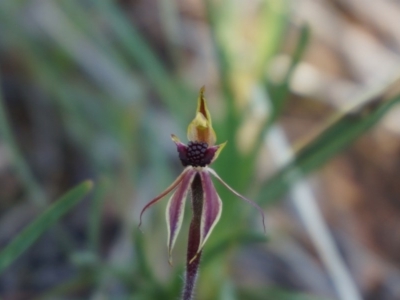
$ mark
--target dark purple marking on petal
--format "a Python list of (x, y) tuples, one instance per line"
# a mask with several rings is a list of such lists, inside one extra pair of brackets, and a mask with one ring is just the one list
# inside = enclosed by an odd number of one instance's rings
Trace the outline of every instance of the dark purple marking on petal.
[(171, 252), (181, 227), (184, 213), (185, 202), (187, 194), (189, 190), (194, 177), (197, 172), (195, 169), (191, 168), (188, 172), (185, 173), (182, 180), (174, 193), (171, 197), (168, 203), (166, 211), (166, 216), (168, 232), (168, 245), (169, 259), (171, 265)]
[(172, 134), (171, 137), (177, 147), (177, 151), (182, 164), (182, 165), (186, 167), (187, 166), (191, 163), (189, 163), (188, 154), (188, 146), (187, 146), (181, 142), (180, 141), (176, 136)]
[(140, 218), (139, 229), (142, 223), (142, 216), (145, 211), (151, 206), (160, 200), (164, 197), (174, 189), (178, 186), (178, 185), (183, 179), (187, 172), (194, 169), (192, 167), (188, 167), (184, 169), (184, 170), (172, 184), (165, 190), (159, 195), (152, 200), (147, 204), (145, 206), (142, 210), (140, 214)]
[(220, 146), (211, 146), (213, 147), (209, 147), (204, 154), (204, 159), (203, 157), (204, 165), (208, 165), (211, 164), (214, 158), (215, 154), (217, 151), (219, 147)]
[(177, 150), (179, 157), (180, 160), (183, 166), (188, 166), (190, 164), (188, 156), (187, 146), (183, 145), (185, 144), (179, 144), (181, 145), (177, 145)]
[(232, 188), (225, 182), (222, 179), (214, 170), (208, 167), (207, 170), (210, 173), (216, 178), (229, 190), (234, 194), (254, 207), (260, 212), (262, 219), (262, 220), (264, 231), (266, 234), (265, 217), (264, 213), (262, 209), (258, 204), (251, 200), (243, 196), (237, 192)]
[[(199, 173), (201, 177), (202, 186), (204, 195), (203, 209), (202, 211), (200, 233), (200, 239), (199, 248), (197, 252), (198, 253), (200, 252), (211, 233), (213, 229), (218, 222), (220, 218), (222, 210), (222, 202), (217, 193), (213, 184), (210, 176), (207, 170), (203, 168)], [(196, 256), (192, 258), (193, 261), (196, 257)]]
[(198, 252), (198, 250), (200, 243), (200, 232), (202, 211), (203, 209), (204, 196), (201, 179), (201, 178), (198, 172), (195, 176), (191, 186), (192, 205), (192, 209), (193, 215), (190, 226), (188, 239), (187, 258), (185, 280), (183, 292), (182, 296), (182, 300), (186, 300), (193, 299), (193, 295), (199, 268), (201, 257), (202, 251)]

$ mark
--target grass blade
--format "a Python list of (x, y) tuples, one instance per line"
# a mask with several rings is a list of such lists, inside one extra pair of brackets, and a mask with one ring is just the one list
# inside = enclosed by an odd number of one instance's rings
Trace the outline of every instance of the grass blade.
[(291, 63), (282, 82), (278, 85), (273, 85), (269, 82), (265, 82), (263, 86), (260, 86), (260, 90), (263, 94), (261, 101), (269, 101), (268, 106), (271, 106), (271, 113), (265, 120), (261, 126), (254, 145), (252, 149), (248, 154), (245, 159), (241, 160), (240, 167), (243, 181), (249, 180), (254, 169), (255, 163), (264, 140), (263, 138), (268, 131), (271, 125), (274, 124), (281, 114), (289, 95), (290, 89), (290, 82), (296, 68), (304, 54), (309, 41), (310, 33), (310, 28), (306, 25), (301, 28), (299, 37), (292, 58)]
[[(308, 44), (310, 36), (310, 27), (306, 25), (301, 28), (299, 38), (294, 52), (292, 58), (291, 63), (285, 76), (281, 84), (275, 86), (270, 83), (266, 83), (270, 96), (272, 107), (272, 112), (270, 116), (266, 120), (260, 132), (257, 144), (254, 150), (258, 152), (263, 140), (262, 138), (266, 133), (271, 125), (275, 122), (282, 112), (289, 95), (290, 89), (290, 83), (297, 65), (299, 64), (304, 54)], [(254, 153), (250, 156), (255, 157)]]
[(18, 234), (0, 253), (0, 273), (14, 261), (36, 241), (41, 235), (58, 221), (62, 216), (68, 212), (92, 189), (93, 183), (90, 181), (85, 181), (68, 192), (52, 205), (35, 220)]
[(95, 253), (97, 253), (99, 249), (100, 240), (102, 211), (105, 198), (106, 195), (109, 190), (111, 183), (107, 178), (104, 177), (99, 180), (98, 187), (94, 191), (90, 211), (88, 229), (88, 248)]
[(290, 183), (296, 179), (296, 173), (300, 176), (304, 175), (321, 166), (331, 158), (351, 144), (355, 140), (373, 126), (396, 104), (400, 102), (400, 94), (386, 101), (382, 96), (378, 97), (364, 105), (356, 111), (350, 111), (337, 118), (322, 132), (313, 140), (305, 146), (298, 150), (293, 161), (289, 163), (275, 175), (266, 182), (262, 187), (258, 197), (258, 201), (263, 204), (271, 201), (282, 195), (289, 187)]
[[(187, 90), (180, 85), (176, 76), (170, 74), (167, 69), (150, 46), (143, 37), (138, 29), (129, 21), (127, 17), (121, 9), (111, 1), (106, 0), (100, 1), (92, 1), (93, 4), (109, 25), (119, 43), (127, 52), (130, 58), (135, 62), (142, 73), (153, 86), (159, 95), (165, 102), (172, 112), (176, 111), (176, 107), (180, 107), (186, 103), (183, 100), (187, 94)], [(179, 120), (179, 115), (176, 116)]]
[[(0, 90), (0, 135), (8, 147), (11, 155), (11, 159), (15, 169), (28, 191), (29, 196), (34, 204), (39, 207), (44, 207), (46, 203), (46, 198), (40, 186), (34, 177), (21, 151), (13, 134), (9, 119), (7, 115), (6, 108), (4, 104), (2, 92)], [(0, 79), (1, 82), (1, 76)]]

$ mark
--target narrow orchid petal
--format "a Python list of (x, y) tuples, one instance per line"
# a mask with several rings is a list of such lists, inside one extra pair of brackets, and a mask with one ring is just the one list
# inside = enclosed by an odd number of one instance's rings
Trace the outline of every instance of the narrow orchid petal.
[(234, 194), (254, 207), (260, 212), (262, 219), (263, 224), (264, 232), (266, 232), (265, 219), (264, 213), (262, 209), (258, 204), (247, 198), (243, 196), (237, 192), (232, 188), (225, 182), (222, 179), (213, 169), (209, 168), (207, 168), (208, 172), (210, 173), (216, 178), (229, 190)]
[(140, 214), (140, 218), (139, 229), (142, 223), (142, 216), (143, 214), (147, 209), (148, 208), (160, 200), (164, 197), (174, 189), (178, 186), (178, 185), (183, 179), (185, 175), (186, 174), (191, 170), (193, 170), (194, 169), (190, 166), (184, 169), (184, 170), (172, 184), (165, 190), (159, 195), (152, 200), (147, 204), (145, 206), (142, 210)]
[(197, 172), (195, 169), (191, 168), (188, 172), (185, 173), (182, 180), (179, 184), (176, 190), (169, 200), (166, 211), (166, 217), (168, 232), (168, 243), (169, 261), (172, 266), (171, 253), (172, 249), (174, 245), (182, 224), (184, 214), (185, 202), (187, 194), (189, 190), (194, 177)]
[(209, 237), (215, 226), (218, 222), (220, 218), (222, 210), (222, 202), (216, 191), (208, 171), (205, 169), (199, 172), (201, 179), (204, 197), (200, 228), (200, 241), (198, 250), (196, 256), (193, 257), (189, 263), (191, 263), (195, 259), (202, 249), (205, 243)]
[(213, 157), (210, 164), (214, 162), (218, 157), (224, 147), (226, 146), (227, 142), (227, 141), (223, 143), (212, 147), (211, 146), (210, 150), (214, 148), (216, 149)]

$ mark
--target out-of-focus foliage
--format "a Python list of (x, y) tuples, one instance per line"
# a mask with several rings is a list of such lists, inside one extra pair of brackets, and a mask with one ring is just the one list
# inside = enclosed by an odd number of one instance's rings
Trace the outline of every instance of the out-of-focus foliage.
[[(143, 205), (167, 186), (181, 169), (170, 135), (173, 131), (182, 137), (195, 109), (197, 90), (206, 84), (206, 94), (219, 140), (229, 142), (214, 167), (226, 182), (263, 205), (268, 217), (269, 236), (262, 236), (257, 214), (216, 184), (224, 206), (223, 215), (205, 248), (197, 289), (198, 299), (268, 299), (281, 300), (332, 299), (337, 296), (319, 256), (291, 211), (279, 202), (294, 182), (319, 169), (365, 135), (375, 125), (377, 141), (392, 141), (391, 156), (400, 147), (378, 130), (389, 131), (398, 139), (395, 105), (399, 101), (397, 77), (392, 80), (400, 65), (400, 31), (389, 20), (400, 15), (400, 5), (388, 0), (366, 5), (357, 0), (291, 1), (260, 0), (256, 1), (189, 1), (7, 0), (0, 2), (0, 71), (1, 75), (0, 138), (0, 295), (8, 299), (104, 298), (117, 299), (178, 299), (181, 288), (186, 239), (177, 239), (175, 267), (168, 267), (164, 209), (161, 205), (146, 217), (142, 233), (137, 230), (139, 212)], [(360, 227), (341, 224), (336, 220), (357, 210), (333, 209), (325, 214), (361, 292), (368, 299), (397, 299), (391, 281), (399, 282), (398, 255), (389, 253), (354, 238)], [(268, 150), (267, 137), (272, 127), (282, 127), (295, 146), (293, 159), (278, 167)], [(344, 198), (361, 194), (338, 180)], [(90, 189), (88, 182), (66, 192), (85, 179), (94, 180), (93, 192), (81, 202)], [(373, 265), (363, 270), (355, 256), (355, 251)], [(371, 9), (377, 14), (388, 14), (388, 21), (372, 18)], [(381, 260), (368, 260), (374, 253), (382, 253)], [(396, 197), (375, 193), (377, 199)], [(367, 93), (359, 100), (355, 97), (360, 93)], [(392, 259), (398, 264), (388, 268)]]

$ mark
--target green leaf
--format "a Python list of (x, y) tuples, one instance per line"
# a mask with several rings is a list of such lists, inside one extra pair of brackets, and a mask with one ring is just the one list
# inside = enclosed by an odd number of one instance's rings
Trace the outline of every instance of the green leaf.
[[(274, 87), (271, 83), (268, 84), (270, 90), (273, 107), (273, 117), (276, 117), (280, 114), (286, 99), (287, 99), (290, 91), (290, 83), (297, 65), (299, 64), (307, 48), (309, 42), (310, 36), (310, 27), (307, 25), (303, 25), (300, 30), (300, 35), (295, 49), (292, 57), (290, 65), (282, 83)], [(273, 120), (276, 118), (272, 118)]]
[(297, 65), (299, 64), (304, 54), (308, 44), (310, 36), (310, 30), (309, 26), (305, 25), (301, 27), (299, 38), (291, 60), (291, 62), (287, 72), (282, 82), (278, 85), (274, 85), (268, 81), (265, 85), (269, 92), (272, 106), (272, 113), (269, 117), (265, 122), (259, 135), (258, 142), (255, 148), (255, 151), (258, 151), (263, 141), (263, 137), (268, 130), (271, 125), (275, 122), (282, 112), (288, 98), (290, 90), (290, 83)]
[(92, 189), (93, 185), (92, 181), (86, 181), (68, 192), (52, 205), (13, 239), (0, 253), (0, 273), (2, 272), (36, 241), (42, 234), (52, 226), (64, 215), (68, 212)]
[(400, 95), (389, 100), (384, 100), (380, 96), (369, 102), (356, 111), (350, 111), (333, 119), (329, 126), (324, 130), (313, 140), (297, 152), (294, 160), (289, 163), (263, 185), (260, 192), (257, 200), (264, 204), (278, 198), (289, 188), (290, 184), (299, 177), (316, 169), (321, 166), (338, 153), (347, 147), (355, 140), (373, 126), (396, 104), (400, 101)]
[(225, 279), (221, 287), (220, 292), (219, 299), (222, 300), (234, 300), (238, 299), (238, 296), (236, 291), (236, 287), (234, 283), (231, 279), (227, 278), (228, 279)]
[(28, 191), (29, 197), (36, 206), (40, 207), (44, 207), (46, 203), (46, 198), (44, 194), (39, 185), (35, 179), (22, 153), (14, 136), (5, 107), (3, 98), (2, 91), (0, 91), (0, 136), (8, 147), (10, 151), (12, 162), (13, 165), (17, 174), (27, 189)]
[(270, 101), (272, 108), (271, 114), (263, 123), (256, 139), (255, 145), (246, 157), (240, 161), (240, 168), (242, 176), (242, 181), (248, 182), (252, 177), (256, 160), (263, 143), (265, 134), (267, 133), (270, 127), (279, 117), (289, 97), (291, 79), (296, 68), (304, 54), (308, 44), (310, 36), (310, 30), (309, 26), (305, 25), (301, 28), (297, 44), (292, 56), (291, 63), (283, 80), (279, 85), (274, 85), (269, 82), (264, 82), (265, 93), (270, 96), (265, 95), (265, 101)]
[(107, 20), (108, 24), (113, 32), (118, 43), (120, 43), (124, 50), (137, 65), (143, 74), (154, 87), (154, 88), (169, 107), (172, 113), (176, 114), (177, 119), (179, 120), (179, 113), (177, 113), (176, 107), (181, 107), (185, 105), (185, 95), (191, 94), (184, 88), (174, 74), (169, 73), (164, 65), (146, 40), (135, 26), (129, 20), (125, 14), (113, 1), (106, 0), (100, 1), (91, 1), (101, 15)]
[(96, 186), (98, 187), (94, 190), (90, 209), (89, 222), (87, 230), (88, 236), (88, 247), (93, 253), (97, 253), (99, 249), (100, 237), (101, 222), (102, 212), (104, 202), (106, 194), (109, 190), (111, 183), (106, 177), (102, 177), (99, 181)]

